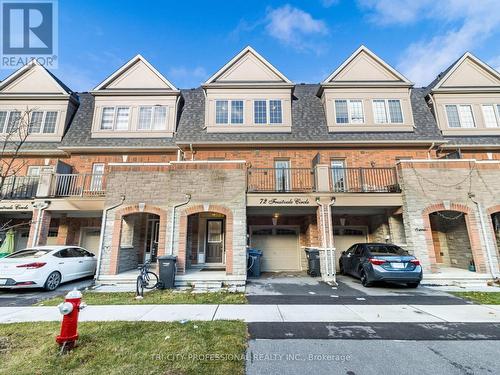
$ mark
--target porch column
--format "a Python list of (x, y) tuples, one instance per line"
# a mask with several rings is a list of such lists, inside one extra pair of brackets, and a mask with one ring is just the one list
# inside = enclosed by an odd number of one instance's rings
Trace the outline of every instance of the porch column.
[[(28, 246), (41, 246), (46, 245), (50, 225), (51, 217), (51, 212), (47, 210), (42, 210), (40, 218), (38, 216), (39, 212), (36, 208), (33, 212), (32, 221), (30, 227), (28, 242)], [(35, 241), (37, 224), (38, 222), (38, 237)]]

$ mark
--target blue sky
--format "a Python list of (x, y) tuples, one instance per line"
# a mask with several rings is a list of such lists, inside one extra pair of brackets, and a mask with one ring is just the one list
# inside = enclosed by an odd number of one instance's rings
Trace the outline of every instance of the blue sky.
[[(215, 72), (246, 45), (253, 47), (294, 82), (319, 82), (345, 60), (360, 44), (364, 44), (419, 86), (429, 83), (435, 75), (468, 50), (498, 70), (500, 66), (500, 14), (498, 0), (376, 0), (240, 1), (201, 1), (59, 0), (59, 68), (52, 71), (75, 91), (89, 91), (138, 52), (179, 88), (188, 88), (197, 86)], [(11, 72), (2, 70), (2, 78)]]

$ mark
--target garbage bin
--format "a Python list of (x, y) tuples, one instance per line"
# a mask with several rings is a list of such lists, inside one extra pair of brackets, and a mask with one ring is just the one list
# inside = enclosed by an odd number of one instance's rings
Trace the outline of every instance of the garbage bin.
[(307, 259), (308, 261), (308, 267), (307, 274), (313, 277), (316, 277), (321, 275), (320, 268), (320, 262), (319, 249), (307, 248), (305, 250)]
[(261, 250), (251, 248), (247, 250), (248, 257), (247, 262), (247, 276), (250, 277), (260, 277), (260, 274), (262, 254), (263, 254)]
[(159, 283), (160, 281), (159, 289), (174, 288), (175, 284), (176, 262), (177, 256), (165, 255), (167, 256), (159, 256), (157, 257), (159, 268)]

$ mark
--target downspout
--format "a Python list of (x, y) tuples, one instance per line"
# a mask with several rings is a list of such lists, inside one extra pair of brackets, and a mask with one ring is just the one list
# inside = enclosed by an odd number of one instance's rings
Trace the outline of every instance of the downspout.
[(38, 202), (33, 205), (34, 208), (37, 209), (37, 219), (35, 225), (34, 234), (31, 247), (36, 247), (38, 243), (40, 227), (42, 212), (44, 210), (48, 208), (50, 204), (50, 201), (46, 201), (42, 202)]
[(194, 161), (194, 153), (192, 143), (190, 143), (189, 146), (191, 154), (191, 161)]
[(493, 260), (486, 230), (486, 224), (483, 217), (482, 212), (482, 208), (481, 204), (474, 199), (474, 195), (470, 193), (469, 192), (469, 197), (474, 204), (476, 205), (479, 216), (482, 236), (485, 243), (486, 250), (489, 264), (490, 272), (492, 276), (493, 280), (494, 279), (496, 278), (495, 271), (493, 265)]
[(431, 152), (434, 148), (435, 146), (435, 142), (432, 142), (432, 143), (428, 150), (427, 151), (427, 155), (428, 159), (431, 159)]
[(101, 226), (100, 236), (99, 243), (99, 251), (97, 263), (96, 273), (94, 279), (95, 280), (97, 280), (100, 275), (100, 269), (102, 261), (103, 250), (104, 238), (104, 233), (106, 222), (107, 215), (108, 211), (116, 208), (123, 204), (125, 200), (125, 195), (121, 195), (119, 203), (112, 206), (108, 207), (103, 210), (103, 216)]
[(177, 204), (172, 207), (171, 220), (171, 229), (170, 233), (169, 250), (169, 255), (173, 255), (173, 241), (174, 237), (175, 221), (175, 214), (176, 208), (180, 207), (189, 203), (191, 199), (191, 195), (190, 194), (186, 194), (186, 199), (184, 202), (180, 203)]

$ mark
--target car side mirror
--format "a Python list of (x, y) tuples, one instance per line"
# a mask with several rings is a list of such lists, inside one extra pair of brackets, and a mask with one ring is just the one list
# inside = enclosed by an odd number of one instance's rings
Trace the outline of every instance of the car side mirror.
[(94, 253), (90, 253), (89, 257), (90, 256), (91, 257), (95, 257), (95, 254)]

